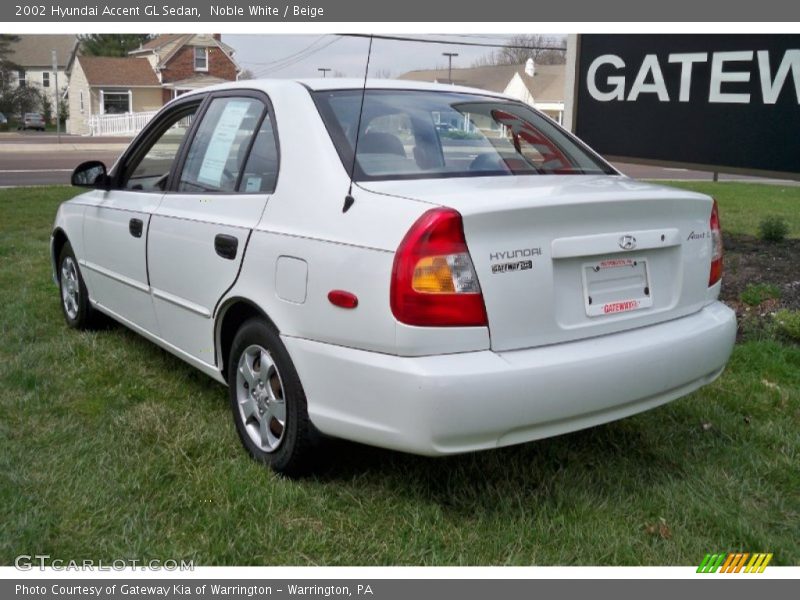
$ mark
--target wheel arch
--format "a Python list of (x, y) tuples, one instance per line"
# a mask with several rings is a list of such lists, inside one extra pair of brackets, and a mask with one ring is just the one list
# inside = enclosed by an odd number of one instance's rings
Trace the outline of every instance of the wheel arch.
[(254, 317), (263, 319), (278, 334), (279, 329), (265, 311), (254, 302), (246, 298), (237, 296), (226, 299), (218, 309), (215, 324), (215, 344), (217, 363), (223, 378), (227, 383), (228, 360), (235, 335), (244, 322)]
[(55, 282), (58, 283), (58, 259), (64, 246), (70, 241), (64, 230), (60, 227), (55, 227), (52, 233), (51, 252), (51, 262), (53, 269), (53, 277)]

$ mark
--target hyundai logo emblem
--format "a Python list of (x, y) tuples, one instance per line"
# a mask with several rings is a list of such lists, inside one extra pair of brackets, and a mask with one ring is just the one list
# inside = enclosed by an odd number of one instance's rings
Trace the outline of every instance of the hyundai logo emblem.
[(636, 248), (636, 238), (631, 235), (624, 235), (619, 238), (618, 243), (621, 249), (626, 250), (632, 250)]

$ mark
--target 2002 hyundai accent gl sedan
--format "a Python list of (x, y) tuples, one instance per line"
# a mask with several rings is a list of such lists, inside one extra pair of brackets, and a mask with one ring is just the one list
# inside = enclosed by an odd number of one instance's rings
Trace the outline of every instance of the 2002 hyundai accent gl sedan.
[(317, 433), (425, 455), (451, 454), (526, 442), (604, 423), (664, 404), (716, 379), (726, 365), (735, 337), (735, 314), (717, 301), (723, 259), (717, 206), (709, 196), (629, 180), (548, 118), (509, 98), (474, 89), (396, 81), (374, 82), (362, 91), (361, 82), (331, 79), (312, 81), (247, 81), (187, 94), (167, 105), (128, 148), (108, 175), (102, 163), (84, 163), (73, 173), (73, 183), (94, 188), (59, 207), (52, 238), (52, 257), (66, 321), (73, 328), (89, 327), (97, 310), (116, 319), (229, 387), (234, 422), (246, 450), (278, 471), (294, 472), (310, 462)]

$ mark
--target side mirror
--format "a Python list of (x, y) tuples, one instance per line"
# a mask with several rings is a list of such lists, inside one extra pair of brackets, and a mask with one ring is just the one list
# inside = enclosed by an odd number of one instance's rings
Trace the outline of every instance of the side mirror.
[(111, 182), (104, 163), (100, 161), (88, 161), (80, 164), (73, 172), (71, 178), (71, 185), (75, 186), (109, 190)]

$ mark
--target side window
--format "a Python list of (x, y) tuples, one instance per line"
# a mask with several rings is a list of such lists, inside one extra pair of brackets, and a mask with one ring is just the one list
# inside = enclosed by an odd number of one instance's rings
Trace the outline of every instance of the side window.
[(210, 103), (191, 143), (180, 179), (178, 190), (188, 192), (236, 192), (239, 176), (243, 169), (248, 149), (265, 107), (261, 101), (250, 98), (223, 97), (215, 99)]
[(272, 123), (269, 115), (265, 115), (246, 163), (239, 187), (239, 192), (250, 193), (255, 193), (259, 192), (272, 193), (275, 189), (278, 173), (278, 151), (276, 138)]
[(173, 167), (178, 151), (191, 123), (199, 103), (184, 108), (171, 115), (169, 119), (159, 126), (160, 130), (151, 144), (143, 154), (134, 155), (133, 159), (125, 168), (124, 178), (122, 189), (149, 192), (159, 192), (164, 191), (168, 177)]

